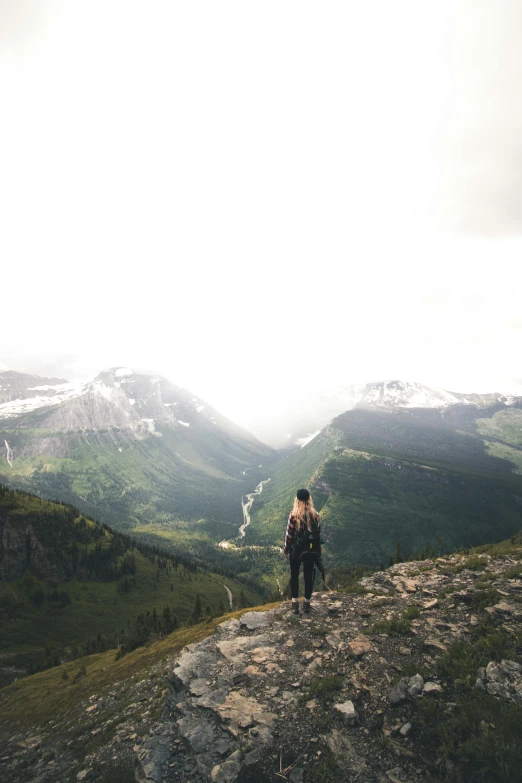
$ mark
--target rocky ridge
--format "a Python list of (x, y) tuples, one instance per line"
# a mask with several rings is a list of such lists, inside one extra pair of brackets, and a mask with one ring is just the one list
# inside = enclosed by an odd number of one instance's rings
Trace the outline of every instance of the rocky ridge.
[[(293, 616), (288, 603), (267, 612), (246, 612), (242, 617), (221, 623), (212, 635), (150, 671), (150, 680), (115, 684), (109, 693), (96, 694), (60, 721), (32, 728), (29, 734), (11, 736), (0, 761), (0, 778), (15, 782), (106, 781), (101, 770), (119, 761), (136, 764), (136, 779), (142, 783), (204, 783), (264, 783), (333, 780), (366, 783), (421, 783), (431, 763), (420, 746), (415, 707), (422, 700), (438, 700), (450, 714), (456, 706), (448, 694), (447, 681), (438, 675), (437, 662), (455, 642), (466, 642), (485, 618), (494, 618), (496, 627), (515, 637), (522, 629), (522, 587), (519, 552), (511, 555), (456, 555), (432, 561), (399, 564), (360, 580), (358, 593), (323, 592), (314, 594), (312, 615)], [(522, 667), (518, 661), (501, 659), (477, 670), (474, 688), (510, 703), (522, 705)], [(77, 750), (89, 742), (90, 752), (82, 756)], [(100, 744), (93, 749), (92, 736), (99, 732)], [(132, 703), (121, 702), (123, 689)]]

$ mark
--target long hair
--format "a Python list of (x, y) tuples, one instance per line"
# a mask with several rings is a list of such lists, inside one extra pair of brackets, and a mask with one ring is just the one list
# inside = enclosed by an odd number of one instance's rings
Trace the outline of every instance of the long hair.
[(314, 507), (311, 495), (307, 501), (302, 501), (295, 497), (292, 512), (291, 512), (296, 520), (297, 529), (300, 530), (305, 525), (310, 531), (312, 526), (312, 521), (317, 523), (319, 519), (318, 513)]

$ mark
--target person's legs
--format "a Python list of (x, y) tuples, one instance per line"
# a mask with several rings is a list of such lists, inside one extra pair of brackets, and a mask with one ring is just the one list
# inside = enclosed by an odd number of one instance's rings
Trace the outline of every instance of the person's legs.
[(290, 581), (291, 593), (292, 599), (298, 600), (299, 587), (298, 582), (299, 578), (300, 564), (300, 559), (291, 557), (290, 562), (291, 574)]
[(299, 611), (298, 599), (299, 583), (298, 585), (299, 578), (300, 562), (300, 558), (291, 557), (290, 560), (291, 575), (290, 580), (291, 591), (292, 601), (292, 606), (294, 613)]
[(315, 561), (313, 557), (308, 558), (303, 560), (303, 566), (305, 589), (305, 599), (308, 603), (310, 601), (313, 589), (314, 571)]

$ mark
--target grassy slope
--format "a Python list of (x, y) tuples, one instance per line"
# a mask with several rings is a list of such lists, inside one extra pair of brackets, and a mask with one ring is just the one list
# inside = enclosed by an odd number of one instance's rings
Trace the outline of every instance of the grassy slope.
[(339, 417), (309, 445), (289, 456), (273, 473), (272, 480), (261, 498), (255, 501), (247, 541), (257, 543), (280, 543), (296, 489), (300, 486), (310, 486), (324, 522), (325, 554), (330, 563), (354, 562), (371, 563), (387, 562), (399, 539), (404, 553), (420, 549), (428, 542), (436, 547), (441, 536), (446, 549), (468, 546), (512, 534), (520, 528), (522, 480), (517, 473), (517, 462), (509, 459), (522, 432), (522, 412), (518, 411), (508, 419), (501, 413), (478, 421), (480, 427), (501, 428), (503, 440), (502, 458), (491, 454), (492, 447), (501, 447), (496, 441), (484, 442), (469, 409), (451, 422), (453, 427), (463, 427), (466, 431), (451, 428), (437, 413), (417, 411), (392, 414), (362, 410), (349, 412)]
[[(92, 693), (112, 688), (116, 682), (128, 682), (134, 677), (144, 676), (152, 666), (179, 652), (184, 646), (205, 639), (218, 624), (228, 619), (240, 617), (246, 610), (240, 610), (214, 620), (187, 628), (181, 628), (163, 639), (137, 649), (116, 661), (116, 650), (110, 650), (105, 653), (95, 654), (22, 679), (0, 691), (0, 728), (10, 730), (28, 728), (42, 722), (59, 717), (87, 698)], [(74, 684), (73, 679), (83, 664), (86, 668), (87, 675)], [(258, 611), (274, 608), (277, 604), (256, 607)], [(65, 669), (70, 676), (66, 682), (61, 676)]]

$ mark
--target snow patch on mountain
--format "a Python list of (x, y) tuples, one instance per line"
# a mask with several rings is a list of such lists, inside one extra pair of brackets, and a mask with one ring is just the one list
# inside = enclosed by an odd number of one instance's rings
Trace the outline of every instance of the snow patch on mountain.
[(129, 368), (122, 367), (120, 368), (116, 368), (114, 371), (114, 375), (119, 378), (129, 376), (134, 374), (134, 370), (133, 370)]
[(444, 408), (456, 404), (467, 405), (471, 404), (482, 405), (500, 401), (504, 402), (506, 398), (501, 395), (493, 394), (467, 394), (452, 392), (439, 388), (426, 386), (420, 383), (397, 380), (389, 380), (366, 384), (360, 398), (357, 403), (357, 407), (367, 407), (384, 409), (407, 408)]
[(54, 391), (53, 395), (36, 395), (33, 397), (11, 400), (0, 405), (0, 419), (5, 418), (12, 418), (44, 407), (55, 406), (79, 396), (85, 392), (85, 383), (65, 383), (54, 386), (31, 387), (30, 391)]

